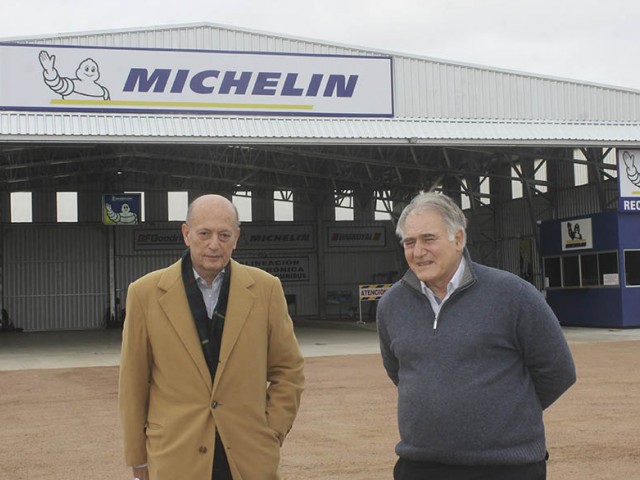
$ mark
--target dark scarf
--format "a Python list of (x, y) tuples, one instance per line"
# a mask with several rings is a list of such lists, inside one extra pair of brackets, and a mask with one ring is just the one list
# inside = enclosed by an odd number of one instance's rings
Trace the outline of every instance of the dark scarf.
[(195, 278), (189, 248), (183, 254), (181, 267), (182, 277), (188, 301), (195, 323), (205, 358), (213, 381), (215, 376), (219, 359), (221, 342), (228, 300), (231, 269), (231, 261), (225, 268), (224, 276), (216, 306), (212, 318), (208, 317), (205, 303), (200, 289)]

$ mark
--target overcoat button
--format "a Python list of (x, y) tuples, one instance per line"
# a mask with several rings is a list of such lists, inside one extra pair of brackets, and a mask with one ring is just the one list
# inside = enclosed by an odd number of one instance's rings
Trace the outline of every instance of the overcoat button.
[(214, 409), (216, 409), (218, 405), (218, 402), (217, 401), (213, 401), (211, 404), (211, 408)]
[(203, 454), (207, 453), (208, 450), (206, 446), (201, 446), (199, 449), (199, 453)]

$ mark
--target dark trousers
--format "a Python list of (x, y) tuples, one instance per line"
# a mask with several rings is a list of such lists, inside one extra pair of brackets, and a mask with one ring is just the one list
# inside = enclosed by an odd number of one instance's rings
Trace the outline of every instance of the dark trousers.
[(512, 466), (454, 466), (428, 462), (418, 462), (400, 458), (397, 462), (394, 469), (394, 480), (546, 480), (546, 461), (531, 464)]
[(233, 480), (224, 447), (218, 434), (216, 433), (213, 465), (212, 480)]

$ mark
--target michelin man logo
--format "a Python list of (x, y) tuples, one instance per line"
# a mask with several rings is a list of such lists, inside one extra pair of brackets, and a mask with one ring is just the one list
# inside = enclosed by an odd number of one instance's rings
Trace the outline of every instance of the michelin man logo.
[(581, 240), (583, 239), (582, 235), (580, 231), (580, 226), (577, 222), (572, 229), (572, 224), (569, 222), (567, 222), (568, 234), (571, 240)]
[(138, 222), (137, 214), (131, 211), (130, 207), (127, 203), (123, 203), (119, 212), (114, 211), (110, 204), (106, 204), (105, 207), (108, 218), (115, 224), (137, 224)]
[(635, 161), (635, 155), (625, 151), (623, 154), (623, 159), (626, 169), (626, 175), (630, 182), (636, 186), (640, 187), (640, 174), (636, 166)]
[(56, 57), (43, 50), (39, 55), (39, 60), (43, 70), (44, 82), (51, 90), (65, 99), (71, 96), (73, 98), (99, 98), (103, 100), (110, 100), (110, 95), (108, 89), (99, 83), (100, 73), (98, 65), (93, 59), (88, 58), (81, 62), (76, 70), (74, 78), (60, 76), (58, 71), (55, 66), (55, 61)]

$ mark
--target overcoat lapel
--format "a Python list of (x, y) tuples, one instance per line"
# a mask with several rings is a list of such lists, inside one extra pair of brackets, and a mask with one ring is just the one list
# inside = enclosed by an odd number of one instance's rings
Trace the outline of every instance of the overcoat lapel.
[(203, 380), (209, 389), (211, 389), (212, 383), (211, 376), (205, 359), (185, 292), (185, 288), (181, 278), (181, 263), (179, 261), (168, 268), (158, 284), (159, 289), (166, 291), (159, 297), (159, 303), (167, 318), (174, 328), (178, 336), (191, 356)]
[(229, 357), (253, 307), (255, 296), (251, 289), (251, 287), (255, 282), (244, 266), (232, 260), (229, 295), (220, 352), (220, 363), (217, 370), (215, 384), (217, 384), (217, 380), (223, 373)]

